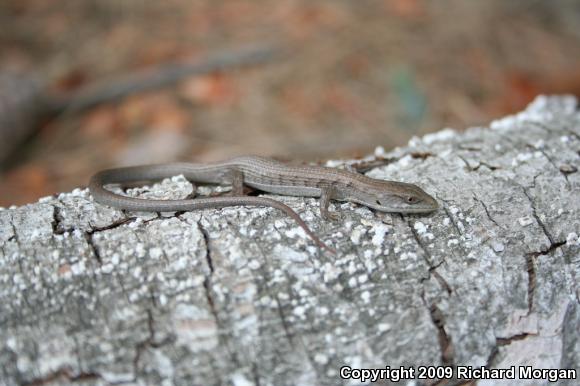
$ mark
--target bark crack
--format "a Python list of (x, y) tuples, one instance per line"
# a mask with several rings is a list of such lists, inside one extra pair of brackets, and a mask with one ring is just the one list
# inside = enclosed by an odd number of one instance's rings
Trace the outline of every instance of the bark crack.
[[(68, 383), (82, 382), (83, 383), (93, 380), (100, 380), (105, 381), (102, 376), (98, 373), (94, 372), (83, 372), (76, 374), (69, 368), (61, 368), (44, 376), (40, 378), (36, 378), (30, 381), (22, 383), (22, 385), (27, 386), (40, 386), (54, 384), (64, 380)], [(112, 383), (106, 382), (108, 384)]]
[(208, 231), (202, 226), (201, 221), (198, 221), (197, 224), (200, 230), (203, 237), (206, 250), (206, 251), (205, 255), (209, 270), (210, 270), (210, 276), (213, 275), (214, 269), (212, 254), (211, 245), (211, 239)]
[(260, 386), (261, 384), (260, 379), (260, 375), (258, 370), (258, 366), (256, 362), (253, 362), (252, 364), (252, 368), (251, 368), (255, 386)]
[(98, 248), (94, 242), (93, 237), (93, 233), (91, 232), (85, 232), (84, 234), (87, 244), (92, 252), (93, 255), (97, 261), (99, 265), (102, 265), (102, 258), (98, 249)]
[(454, 365), (454, 349), (452, 340), (445, 330), (445, 322), (443, 314), (436, 304), (428, 304), (426, 298), (424, 290), (421, 296), (425, 306), (429, 313), (430, 318), (438, 333), (438, 340), (440, 349), (441, 361), (444, 366), (450, 366)]
[(465, 168), (470, 171), (472, 171), (472, 168), (469, 163), (463, 156), (459, 155), (456, 156), (465, 164)]
[(567, 187), (570, 188), (571, 188), (570, 181), (569, 181), (567, 173), (563, 172), (561, 168), (557, 166), (550, 156), (542, 149), (539, 150), (550, 163), (564, 178), (566, 182)]
[[(423, 242), (420, 238), (418, 234), (410, 220), (407, 220), (407, 225), (408, 225), (415, 240), (419, 247), (423, 250), (424, 254), (425, 261), (426, 261), (428, 266), (431, 268), (433, 267), (432, 260), (431, 262), (432, 257), (430, 253), (426, 248), (426, 247)], [(401, 217), (403, 217), (402, 214)]]
[(475, 166), (471, 166), (467, 160), (462, 156), (461, 155), (457, 155), (463, 162), (465, 165), (467, 170), (471, 172), (473, 172), (477, 171), (483, 166), (487, 168), (491, 171), (497, 170), (502, 168), (499, 166), (492, 165), (484, 161), (477, 161), (477, 165)]
[[(53, 216), (51, 224), (53, 230), (53, 234), (57, 235), (61, 235), (67, 232), (71, 233), (77, 229), (84, 232), (93, 233), (114, 229), (124, 224), (135, 221), (139, 217), (127, 217), (102, 227), (91, 227), (91, 229), (87, 231), (74, 227), (66, 228), (62, 225), (64, 222), (64, 217), (61, 213), (61, 209), (56, 205), (50, 205), (53, 209)], [(148, 221), (144, 221), (145, 224)]]
[(446, 291), (449, 295), (451, 295), (453, 291), (451, 287), (448, 283), (436, 270), (443, 262), (442, 262), (437, 265), (430, 268), (429, 269), (429, 273), (432, 274), (439, 283)]
[(203, 282), (204, 291), (205, 291), (206, 298), (211, 314), (215, 321), (217, 328), (218, 340), (220, 344), (225, 350), (229, 355), (231, 361), (234, 367), (240, 367), (240, 362), (236, 354), (235, 350), (232, 349), (230, 344), (225, 334), (226, 328), (225, 330), (224, 324), (219, 316), (219, 315), (212, 292), (211, 285), (211, 276), (206, 276)]
[(537, 334), (527, 333), (522, 333), (520, 334), (516, 334), (506, 338), (496, 338), (496, 344), (492, 349), (486, 363), (485, 367), (490, 368), (494, 366), (496, 358), (499, 353), (499, 348), (510, 345), (512, 342), (524, 340), (531, 336), (537, 336)]
[(418, 151), (414, 152), (406, 153), (396, 157), (388, 157), (376, 156), (371, 160), (361, 160), (354, 163), (343, 165), (347, 169), (351, 169), (357, 172), (362, 174), (379, 167), (388, 165), (401, 159), (406, 156), (409, 156), (414, 159), (419, 159), (424, 160), (431, 157), (435, 157), (436, 155), (430, 152), (423, 152)]
[(212, 315), (217, 325), (219, 329), (221, 325), (217, 310), (214, 303), (214, 300), (211, 294), (211, 280), (209, 276), (206, 276), (203, 282), (204, 292), (205, 290), (206, 299)]
[(531, 252), (527, 254), (533, 257), (537, 257), (543, 255), (547, 255), (551, 253), (557, 249), (565, 245), (566, 245), (567, 241), (565, 240), (563, 241), (558, 241), (553, 243), (547, 248), (546, 249), (535, 252)]
[(548, 161), (557, 172), (561, 175), (562, 175), (566, 182), (567, 187), (569, 188), (571, 187), (567, 174), (560, 169), (555, 163), (553, 160), (547, 153), (544, 149), (536, 147), (532, 145), (528, 144), (527, 146), (532, 149), (536, 151), (539, 151)]
[[(444, 316), (435, 303), (428, 304), (425, 293), (425, 289), (423, 286), (421, 297), (426, 308), (427, 308), (431, 320), (438, 332), (438, 339), (441, 356), (441, 361), (443, 365), (454, 365), (454, 352), (452, 340), (445, 330), (444, 323)], [(413, 225), (409, 219), (407, 223), (415, 240), (424, 253), (424, 259), (429, 267), (428, 272), (428, 277), (421, 282), (427, 280), (433, 275), (435, 278), (446, 291), (448, 294), (452, 294), (452, 289), (442, 276), (437, 273), (436, 270), (443, 262), (443, 261), (436, 265), (432, 265), (431, 261), (431, 255), (427, 250), (413, 226)]]
[(549, 254), (566, 244), (566, 241), (559, 241), (557, 242), (551, 242), (550, 246), (544, 250), (539, 250), (541, 251), (527, 253), (525, 254), (527, 274), (528, 274), (528, 314), (532, 313), (534, 297), (536, 285), (536, 269), (535, 265), (537, 257)]
[(66, 230), (62, 227), (62, 223), (64, 219), (61, 213), (60, 214), (60, 209), (59, 207), (55, 205), (51, 205), (53, 209), (51, 225), (52, 225), (53, 234), (57, 235), (61, 235), (65, 233), (67, 231), (72, 231), (72, 229), (70, 230)]
[[(138, 217), (126, 217), (128, 218), (121, 219), (110, 224), (102, 227), (93, 227), (90, 231), (89, 229), (88, 233), (92, 234), (109, 230), (115, 229), (125, 224), (131, 223), (137, 220)], [(149, 221), (143, 221), (144, 224), (152, 220), (147, 220)]]
[(565, 132), (569, 134), (571, 136), (575, 138), (575, 139), (580, 141), (580, 135), (571, 130), (567, 130), (569, 129), (565, 130)]
[(135, 348), (135, 356), (133, 360), (133, 367), (134, 381), (137, 381), (138, 378), (139, 364), (143, 354), (147, 349), (151, 348), (156, 349), (171, 343), (175, 340), (170, 336), (161, 341), (157, 341), (156, 337), (155, 326), (155, 321), (153, 316), (153, 312), (149, 309), (146, 310), (147, 318), (147, 325), (148, 335), (146, 339), (140, 342), (138, 342)]
[(478, 171), (483, 165), (491, 171), (494, 171), (502, 168), (499, 166), (492, 165), (483, 161), (479, 161), (478, 165), (472, 169), (474, 170), (472, 171)]
[(528, 297), (528, 315), (532, 313), (534, 298), (536, 283), (536, 275), (535, 260), (533, 255), (527, 254), (525, 255), (526, 262), (526, 267), (528, 279), (528, 289), (527, 293)]
[(279, 299), (276, 295), (275, 298), (277, 306), (277, 310), (281, 320), (283, 329), (284, 329), (285, 335), (290, 344), (293, 349), (295, 346), (293, 336), (290, 332), (289, 328), (288, 323), (283, 312), (281, 304)]
[(412, 152), (408, 154), (414, 159), (419, 159), (424, 160), (428, 158), (436, 156), (433, 153), (429, 152)]
[[(446, 213), (458, 235), (462, 235), (463, 234), (453, 216), (450, 212), (450, 211), (446, 204), (445, 206), (444, 204), (442, 207), (445, 212)], [(447, 202), (443, 200), (440, 200), (446, 203), (447, 204)]]
[(367, 161), (365, 160), (359, 161), (355, 163), (348, 165), (355, 171), (362, 174), (379, 167), (388, 165), (399, 160), (399, 158), (395, 157), (389, 158), (381, 157), (379, 156), (372, 160)]
[(11, 226), (12, 228), (13, 234), (9, 239), (9, 241), (13, 241), (16, 242), (17, 245), (20, 245), (20, 243), (17, 232), (16, 228), (13, 222), (11, 222)]
[[(537, 222), (538, 224), (541, 228), (543, 232), (548, 239), (551, 245), (555, 243), (553, 238), (551, 234), (548, 232), (547, 228), (543, 222), (539, 217), (537, 213), (537, 209), (534, 201), (528, 191), (524, 188), (523, 190), (525, 195), (528, 199), (529, 200), (532, 211), (532, 215)], [(535, 177), (534, 179), (534, 185), (535, 183)]]
[[(93, 235), (97, 233), (115, 229), (127, 224), (135, 222), (139, 217), (127, 217), (120, 220), (114, 222), (108, 225), (101, 227), (94, 227), (89, 230), (84, 232), (84, 236), (87, 243), (92, 252), (99, 264), (102, 264), (102, 258), (99, 251), (97, 246), (94, 242)], [(73, 231), (78, 228), (64, 229), (59, 228), (58, 221), (54, 226), (55, 222), (53, 220), (53, 229), (56, 234), (62, 234), (67, 231), (69, 232)], [(158, 220), (162, 217), (157, 217), (147, 220), (145, 220), (141, 223), (146, 224)]]
[(428, 266), (428, 277), (421, 281), (428, 280), (432, 276), (436, 279), (441, 286), (449, 295), (453, 292), (451, 287), (447, 281), (435, 270), (442, 265), (444, 261), (442, 259), (437, 265), (433, 265), (432, 261), (432, 257), (423, 242), (420, 238), (418, 234), (410, 220), (408, 220), (407, 223), (415, 240), (424, 253), (424, 258)]
[(479, 199), (475, 193), (473, 193), (473, 197), (475, 201), (479, 203), (483, 208), (489, 220), (495, 224), (497, 226), (501, 228), (501, 227), (497, 222), (491, 215), (487, 206), (481, 199)]
[[(535, 261), (538, 256), (547, 254), (560, 247), (566, 243), (566, 241), (560, 241), (556, 242), (539, 216), (537, 210), (535, 203), (531, 195), (526, 188), (522, 189), (529, 202), (532, 210), (532, 215), (544, 233), (550, 244), (547, 249), (536, 252), (527, 253), (525, 254), (526, 266), (528, 277), (528, 314), (532, 313), (536, 284), (536, 272)], [(536, 178), (540, 175), (535, 175), (533, 186), (536, 186)]]

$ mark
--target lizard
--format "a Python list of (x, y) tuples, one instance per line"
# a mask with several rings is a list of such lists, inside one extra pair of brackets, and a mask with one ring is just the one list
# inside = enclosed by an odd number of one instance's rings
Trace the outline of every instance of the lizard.
[[(334, 253), (337, 252), (322, 242), (293, 209), (281, 202), (266, 197), (242, 195), (244, 185), (261, 191), (283, 195), (309, 197), (319, 197), (320, 216), (327, 220), (337, 220), (340, 216), (335, 212), (330, 212), (328, 208), (331, 200), (354, 202), (382, 212), (413, 213), (427, 213), (438, 209), (438, 202), (417, 185), (402, 182), (374, 179), (358, 173), (340, 169), (318, 166), (293, 166), (269, 158), (254, 156), (242, 156), (224, 161), (204, 164), (198, 163), (172, 163), (134, 166), (103, 170), (92, 176), (89, 183), (89, 189), (95, 201), (101, 204), (125, 210), (162, 212), (183, 211), (234, 206), (259, 206), (272, 207), (282, 211), (298, 223), (317, 245)], [(116, 194), (104, 188), (108, 184), (119, 184), (158, 180), (177, 175), (183, 175), (186, 179), (194, 182), (232, 186), (232, 194), (227, 196), (174, 200), (155, 200), (135, 198)]]

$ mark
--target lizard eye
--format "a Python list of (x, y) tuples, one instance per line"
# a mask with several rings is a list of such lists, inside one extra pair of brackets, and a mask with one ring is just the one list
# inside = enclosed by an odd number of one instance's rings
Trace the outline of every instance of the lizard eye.
[(375, 202), (376, 202), (376, 204), (380, 206), (381, 205), (383, 204), (377, 199)]
[(419, 202), (418, 201), (417, 197), (413, 196), (408, 196), (406, 199), (407, 203), (412, 204), (417, 203), (415, 202)]

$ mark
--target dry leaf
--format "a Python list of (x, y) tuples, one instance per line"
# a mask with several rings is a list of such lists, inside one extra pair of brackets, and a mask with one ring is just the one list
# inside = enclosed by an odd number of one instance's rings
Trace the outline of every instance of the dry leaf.
[(225, 74), (215, 73), (210, 75), (193, 78), (187, 81), (181, 89), (181, 94), (187, 99), (195, 103), (199, 103), (213, 105), (228, 105), (236, 101), (239, 97), (239, 93), (231, 77)]

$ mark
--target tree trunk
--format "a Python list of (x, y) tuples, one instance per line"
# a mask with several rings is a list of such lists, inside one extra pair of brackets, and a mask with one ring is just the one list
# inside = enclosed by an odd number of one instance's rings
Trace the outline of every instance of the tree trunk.
[[(580, 172), (580, 117), (573, 97), (538, 98), (523, 112), (461, 134), (446, 130), (411, 140), (409, 146), (347, 164), (371, 167), (368, 176), (416, 183), (437, 198), (442, 208), (430, 215), (381, 214), (351, 203), (333, 203), (342, 220), (331, 222), (321, 220), (315, 199), (269, 195), (292, 206), (324, 241), (338, 250), (337, 256), (318, 250), (297, 225), (276, 210), (267, 208), (231, 208), (171, 214), (127, 213), (95, 204), (85, 188), (43, 199), (37, 203), (0, 211), (0, 383), (8, 385), (106, 384), (189, 385), (330, 385), (359, 383), (341, 378), (341, 367), (414, 370), (419, 384), (463, 384), (480, 376), (463, 372), (468, 366), (507, 369), (514, 365), (516, 378), (524, 365), (537, 369), (580, 369)], [(182, 198), (191, 193), (193, 187), (180, 176), (146, 188), (133, 189), (128, 193), (143, 197)], [(384, 373), (379, 385), (396, 381), (395, 372)], [(451, 374), (443, 367), (420, 373), (429, 365), (450, 366)], [(526, 384), (549, 384), (546, 375)], [(558, 384), (577, 384), (575, 380), (560, 380)]]

